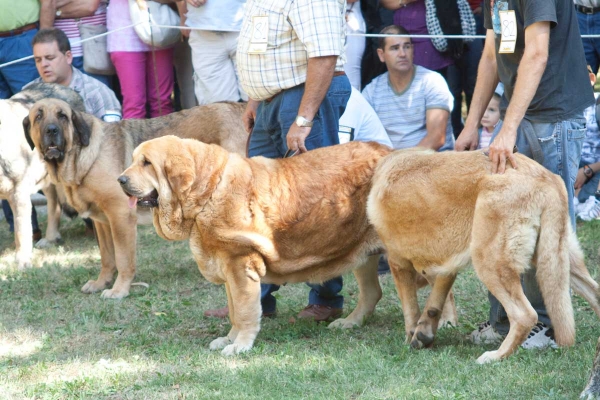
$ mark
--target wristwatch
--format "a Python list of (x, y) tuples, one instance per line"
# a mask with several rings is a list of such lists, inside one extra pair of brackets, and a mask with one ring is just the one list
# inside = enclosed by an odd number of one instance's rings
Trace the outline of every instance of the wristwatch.
[(297, 126), (302, 127), (312, 127), (313, 125), (313, 121), (310, 121), (303, 117), (298, 115), (296, 118), (295, 122)]

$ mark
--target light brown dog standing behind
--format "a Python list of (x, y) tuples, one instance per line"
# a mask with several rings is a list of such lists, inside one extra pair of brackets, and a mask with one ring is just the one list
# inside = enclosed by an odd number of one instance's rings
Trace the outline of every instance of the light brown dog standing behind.
[[(478, 360), (479, 364), (501, 359), (512, 354), (525, 339), (537, 320), (536, 313), (523, 293), (519, 275), (533, 264), (537, 269), (537, 279), (554, 328), (557, 345), (568, 346), (574, 343), (575, 331), (569, 284), (590, 303), (599, 316), (598, 285), (590, 276), (583, 262), (583, 255), (569, 220), (566, 189), (560, 178), (530, 159), (517, 154), (519, 169), (508, 169), (506, 173), (492, 175), (489, 158), (481, 152), (444, 153), (410, 150), (395, 152), (380, 161), (373, 178), (373, 187), (368, 200), (368, 214), (387, 250), (392, 273), (402, 302), (407, 338), (413, 347), (432, 346), (445, 298), (460, 270), (472, 263), (478, 276), (504, 307), (510, 321), (510, 331), (498, 350), (486, 352)], [(417, 302), (414, 280), (416, 272), (436, 280), (421, 316)]]

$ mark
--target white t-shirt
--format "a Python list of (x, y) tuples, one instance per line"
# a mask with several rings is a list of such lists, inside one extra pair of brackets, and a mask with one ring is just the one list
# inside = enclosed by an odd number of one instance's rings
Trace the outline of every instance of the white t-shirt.
[[(393, 144), (394, 149), (408, 148), (417, 146), (427, 133), (426, 124), (426, 111), (430, 109), (441, 109), (451, 112), (453, 107), (453, 97), (444, 78), (438, 73), (419, 66), (415, 65), (415, 72), (412, 80), (407, 89), (400, 93), (396, 92), (389, 82), (389, 76), (387, 72), (374, 79), (371, 83), (364, 88), (362, 94), (374, 109), (386, 130)], [(445, 150), (453, 140), (452, 127), (449, 120), (446, 135), (446, 143), (441, 150)]]
[(374, 110), (358, 90), (352, 87), (352, 91), (344, 113), (340, 118), (339, 122), (340, 130), (340, 143), (344, 143), (350, 140), (367, 142), (374, 141), (387, 146), (392, 147), (392, 143), (389, 138), (383, 125)]

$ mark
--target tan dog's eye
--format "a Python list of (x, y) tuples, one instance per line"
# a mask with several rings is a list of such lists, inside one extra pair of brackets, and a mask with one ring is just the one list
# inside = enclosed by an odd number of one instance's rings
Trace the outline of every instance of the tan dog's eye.
[(39, 121), (42, 117), (42, 113), (40, 112), (39, 111), (37, 115), (36, 113), (35, 120), (35, 121)]
[(146, 159), (145, 158), (143, 165), (144, 166), (150, 166), (152, 165), (151, 162)]
[(67, 116), (63, 113), (59, 113), (58, 116), (59, 119), (64, 120), (68, 120)]

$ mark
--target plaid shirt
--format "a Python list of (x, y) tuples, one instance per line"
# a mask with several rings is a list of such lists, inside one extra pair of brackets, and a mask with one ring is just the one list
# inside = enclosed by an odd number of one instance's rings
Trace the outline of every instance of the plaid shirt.
[[(342, 71), (345, 60), (344, 52), (345, 34), (345, 0), (248, 0), (243, 23), (238, 41), (237, 58), (238, 73), (244, 91), (254, 100), (263, 100), (271, 97), (284, 90), (300, 85), (306, 81), (308, 58), (337, 55), (338, 59), (335, 70)], [(248, 54), (252, 30), (252, 16), (268, 16), (268, 43), (266, 52), (261, 54)]]
[[(112, 90), (102, 83), (94, 78), (84, 74), (76, 68), (72, 68), (72, 78), (69, 87), (78, 93), (83, 98), (87, 114), (91, 114), (101, 119), (105, 115), (107, 110), (114, 111), (118, 111), (121, 115), (121, 106)], [(40, 77), (25, 86), (24, 89), (28, 86), (34, 83), (44, 82)]]

